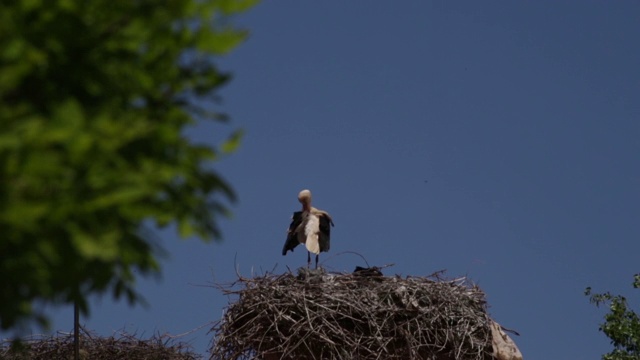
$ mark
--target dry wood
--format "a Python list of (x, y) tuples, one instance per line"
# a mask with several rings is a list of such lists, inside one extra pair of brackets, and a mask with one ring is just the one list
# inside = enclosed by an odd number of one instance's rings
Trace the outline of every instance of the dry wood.
[[(145, 360), (149, 359), (160, 360), (194, 360), (203, 358), (194, 353), (188, 343), (176, 342), (169, 336), (156, 335), (148, 339), (141, 339), (132, 334), (120, 333), (116, 336), (100, 337), (85, 331), (80, 334), (80, 347), (79, 351), (80, 359), (93, 360)], [(11, 341), (0, 341), (0, 359), (23, 360), (65, 360), (74, 359), (74, 333), (59, 333), (54, 336), (34, 336), (27, 339), (23, 339), (18, 343)]]
[(216, 286), (232, 298), (222, 319), (213, 326), (214, 340), (211, 351), (211, 359), (235, 360), (240, 359), (426, 359), (440, 360), (457, 359), (491, 359), (492, 343), (484, 293), (465, 278), (444, 279), (441, 272), (425, 277), (381, 276), (380, 272), (364, 271), (349, 273), (328, 273), (321, 269), (312, 271), (301, 267), (296, 275), (290, 271), (281, 275), (269, 274), (252, 278), (239, 277), (235, 283)]

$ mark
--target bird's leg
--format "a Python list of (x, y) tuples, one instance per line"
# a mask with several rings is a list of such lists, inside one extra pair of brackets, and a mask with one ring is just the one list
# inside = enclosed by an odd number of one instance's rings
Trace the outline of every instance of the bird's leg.
[(310, 268), (311, 260), (310, 252), (308, 252), (308, 259), (307, 268)]
[(315, 266), (316, 270), (318, 268), (318, 264), (319, 254), (316, 254), (315, 261)]

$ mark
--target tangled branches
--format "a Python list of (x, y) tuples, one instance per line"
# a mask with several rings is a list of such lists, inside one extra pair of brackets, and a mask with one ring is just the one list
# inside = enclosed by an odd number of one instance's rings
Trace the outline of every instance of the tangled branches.
[[(81, 342), (80, 358), (84, 360), (143, 360), (147, 359), (168, 360), (192, 360), (202, 358), (191, 351), (189, 345), (184, 343), (174, 343), (171, 338), (157, 335), (145, 340), (139, 339), (134, 335), (122, 333), (118, 336), (101, 337), (85, 332), (81, 337)], [(73, 359), (73, 334), (60, 333), (56, 336), (39, 336), (23, 340), (18, 343), (7, 341), (0, 341), (0, 359), (15, 360), (64, 360)]]
[(486, 304), (483, 292), (464, 278), (445, 280), (437, 273), (427, 277), (384, 277), (379, 272), (357, 271), (351, 274), (338, 274), (300, 269), (297, 276), (289, 272), (278, 276), (271, 274), (250, 279), (242, 278), (232, 284), (219, 286), (225, 294), (238, 296), (237, 301), (230, 304), (223, 317), (211, 330), (216, 336), (211, 351), (211, 359), (348, 359), (427, 359), (438, 360), (461, 359), (491, 359), (492, 350), (490, 320), (486, 313)]

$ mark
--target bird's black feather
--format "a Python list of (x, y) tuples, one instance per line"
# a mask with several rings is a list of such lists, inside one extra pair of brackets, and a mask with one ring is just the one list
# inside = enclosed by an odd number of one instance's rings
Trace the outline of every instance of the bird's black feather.
[(319, 231), (320, 229), (319, 239), (320, 251), (323, 252), (329, 251), (330, 247), (330, 228), (334, 225), (331, 218), (326, 214), (321, 214), (319, 217)]
[(301, 211), (293, 212), (292, 221), (287, 232), (287, 238), (282, 251), (282, 255), (286, 255), (287, 251), (293, 251), (295, 247), (299, 245), (299, 242), (296, 235), (295, 231), (300, 224), (301, 224), (303, 219)]

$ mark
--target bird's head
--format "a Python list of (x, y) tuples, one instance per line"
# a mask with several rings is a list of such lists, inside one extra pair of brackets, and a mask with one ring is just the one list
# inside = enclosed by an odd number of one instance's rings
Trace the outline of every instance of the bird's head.
[(298, 195), (298, 199), (303, 206), (304, 210), (310, 207), (311, 199), (311, 192), (306, 189), (301, 191)]

